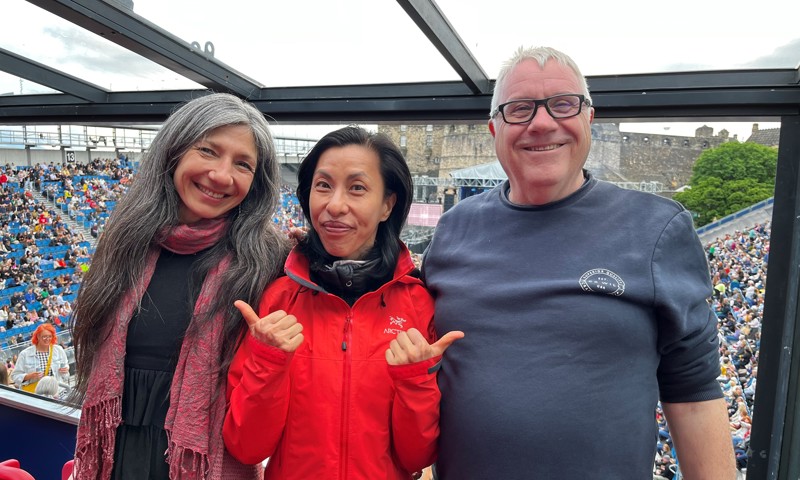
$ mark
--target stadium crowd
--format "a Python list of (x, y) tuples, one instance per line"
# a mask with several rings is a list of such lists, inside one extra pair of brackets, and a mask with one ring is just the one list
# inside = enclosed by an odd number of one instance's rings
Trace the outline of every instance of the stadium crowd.
[[(720, 373), (718, 380), (722, 387), (728, 407), (731, 434), (739, 470), (746, 470), (752, 419), (752, 412), (756, 391), (757, 375), (770, 237), (770, 223), (766, 222), (716, 239), (705, 246), (714, 290), (711, 305), (719, 321), (720, 349)], [(659, 426), (659, 450), (656, 461), (655, 473), (664, 478), (672, 479), (676, 468), (669, 431), (663, 415), (659, 410), (656, 415)]]
[[(96, 159), (88, 165), (72, 164), (63, 165), (41, 164), (31, 168), (5, 166), (0, 169), (0, 339), (2, 368), (13, 371), (15, 347), (29, 344), (32, 331), (41, 322), (51, 322), (61, 334), (66, 328), (82, 275), (89, 267), (92, 244), (79, 229), (72, 228), (67, 222), (68, 217), (97, 237), (102, 233), (105, 222), (117, 201), (126, 191), (135, 174), (135, 165), (121, 157), (112, 159)], [(720, 338), (720, 381), (728, 404), (731, 434), (740, 470), (746, 468), (752, 410), (756, 389), (760, 338), (769, 251), (770, 225), (765, 223), (718, 238), (706, 245), (714, 292), (710, 303), (719, 320)], [(673, 479), (677, 467), (668, 426), (659, 405), (656, 415), (659, 437), (654, 474), (656, 478)], [(281, 209), (274, 217), (275, 225), (285, 231), (305, 225), (302, 212), (292, 188), (284, 185), (281, 189)], [(33, 191), (40, 192), (50, 200), (45, 203), (38, 201)]]
[(45, 322), (53, 324), (59, 332), (65, 330), (82, 274), (90, 258), (89, 243), (81, 232), (73, 230), (67, 223), (64, 216), (53, 207), (37, 200), (33, 194), (34, 183), (39, 181), (40, 175), (35, 171), (44, 169), (15, 169), (8, 166), (0, 169), (0, 344), (4, 353), (0, 357), (8, 368), (13, 368), (15, 352), (30, 343), (30, 337), (38, 324)]
[[(63, 165), (41, 164), (31, 168), (7, 166), (0, 168), (0, 343), (4, 351), (0, 357), (13, 370), (13, 354), (7, 353), (28, 343), (37, 323), (45, 321), (53, 323), (60, 333), (65, 330), (82, 274), (89, 267), (92, 244), (80, 229), (73, 229), (64, 221), (67, 217), (88, 231), (96, 239), (102, 232), (106, 221), (116, 203), (127, 190), (134, 177), (134, 165), (124, 157), (109, 159), (96, 159), (86, 165), (76, 163)], [(272, 220), (283, 231), (304, 225), (301, 209), (291, 187), (284, 185), (281, 189), (281, 207)], [(35, 198), (34, 191), (40, 192), (50, 201), (43, 203)]]

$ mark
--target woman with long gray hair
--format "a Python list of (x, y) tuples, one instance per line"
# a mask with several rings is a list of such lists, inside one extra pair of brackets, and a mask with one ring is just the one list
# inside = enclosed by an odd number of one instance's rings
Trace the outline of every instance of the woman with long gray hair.
[(243, 466), (225, 452), (221, 434), (225, 411), (226, 372), (247, 327), (233, 304), (238, 299), (255, 305), (268, 283), (280, 275), (288, 249), (287, 240), (272, 224), (279, 197), (279, 171), (271, 135), (263, 115), (251, 105), (229, 94), (213, 94), (189, 101), (168, 118), (144, 156), (132, 186), (114, 211), (100, 240), (76, 302), (72, 325), (78, 371), (71, 400), (83, 403), (76, 448), (74, 479), (260, 479), (260, 466)]

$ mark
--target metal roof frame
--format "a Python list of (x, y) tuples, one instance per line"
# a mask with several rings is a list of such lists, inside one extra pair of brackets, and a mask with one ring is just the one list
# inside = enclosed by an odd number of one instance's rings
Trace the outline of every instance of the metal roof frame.
[(85, 101), (97, 103), (107, 101), (108, 90), (57, 70), (46, 66), (37, 62), (4, 49), (0, 48), (0, 64), (5, 65), (4, 70), (13, 72), (18, 76), (42, 85), (58, 85), (60, 91), (74, 96)]
[[(704, 83), (718, 81), (718, 86), (657, 88), (651, 85), (676, 83), (688, 76), (680, 73), (655, 74), (638, 78), (643, 82), (635, 89), (631, 78), (589, 77), (597, 118), (621, 121), (664, 118), (679, 120), (718, 119), (764, 119), (800, 114), (800, 84), (790, 82), (797, 74), (796, 70), (759, 71), (760, 85), (731, 81), (741, 77), (738, 71), (705, 72), (702, 76)], [(464, 84), (455, 82), (430, 82), (398, 84), (304, 87), (262, 88), (250, 101), (267, 115), (283, 123), (361, 122), (396, 122), (465, 121), (488, 119), (491, 93), (471, 93)], [(47, 86), (69, 92), (65, 94), (18, 95), (6, 97), (0, 103), (0, 123), (52, 123), (77, 121), (147, 123), (164, 120), (179, 104), (197, 96), (208, 94), (211, 90), (148, 91), (138, 92), (106, 92), (98, 102), (81, 97), (100, 97), (85, 85), (81, 91), (76, 91), (76, 83), (65, 74), (59, 75), (51, 69)], [(21, 76), (30, 75), (18, 68), (10, 73)]]
[(227, 66), (168, 32), (118, 4), (99, 0), (27, 0), (33, 4), (113, 42), (208, 88), (213, 90), (234, 93), (245, 98), (256, 98), (261, 89), (262, 85)]
[[(10, 52), (3, 51), (0, 68), (8, 73), (32, 80), (65, 94), (4, 97), (0, 105), (0, 123), (115, 122), (150, 123), (163, 121), (181, 102), (212, 91), (231, 92), (251, 101), (267, 115), (283, 123), (468, 121), (487, 118), (493, 85), (458, 34), (432, 0), (396, 0), (461, 77), (462, 82), (437, 82), (361, 85), (267, 88), (118, 4), (101, 0), (27, 0), (34, 4), (206, 87), (196, 90), (126, 92), (109, 92), (86, 82)], [(736, 70), (597, 76), (588, 78), (598, 118), (619, 121), (664, 118), (682, 120), (746, 118), (756, 120), (800, 113), (800, 68), (763, 70)]]
[(473, 93), (491, 93), (489, 78), (458, 34), (435, 3), (429, 0), (397, 0), (400, 5), (461, 77)]

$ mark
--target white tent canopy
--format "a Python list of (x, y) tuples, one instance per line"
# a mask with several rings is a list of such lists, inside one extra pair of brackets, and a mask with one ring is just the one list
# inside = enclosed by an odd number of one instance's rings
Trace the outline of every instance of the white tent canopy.
[(507, 179), (507, 175), (500, 165), (499, 161), (475, 166), (452, 171), (449, 175), (455, 179), (471, 179), (494, 180), (498, 180), (502, 181)]

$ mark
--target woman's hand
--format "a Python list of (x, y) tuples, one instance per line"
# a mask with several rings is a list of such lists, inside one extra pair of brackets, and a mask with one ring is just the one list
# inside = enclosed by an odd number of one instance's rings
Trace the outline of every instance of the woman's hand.
[(287, 235), (294, 245), (300, 243), (307, 235), (308, 231), (308, 227), (291, 227), (288, 231)]
[(456, 341), (464, 337), (464, 333), (460, 331), (453, 331), (449, 332), (432, 345), (428, 343), (425, 337), (416, 328), (411, 328), (407, 331), (402, 331), (398, 333), (397, 338), (391, 341), (389, 347), (386, 351), (386, 359), (389, 365), (402, 365), (414, 363), (426, 360), (443, 354), (446, 349)]
[(261, 319), (246, 302), (238, 300), (233, 304), (242, 314), (249, 326), (251, 334), (260, 342), (280, 349), (288, 353), (293, 352), (303, 343), (302, 326), (293, 315), (287, 315), (285, 311), (279, 310), (271, 313)]
[(30, 372), (24, 376), (23, 380), (26, 381), (32, 381), (30, 380), (36, 381), (40, 380), (43, 376), (43, 372), (33, 371), (35, 372)]

